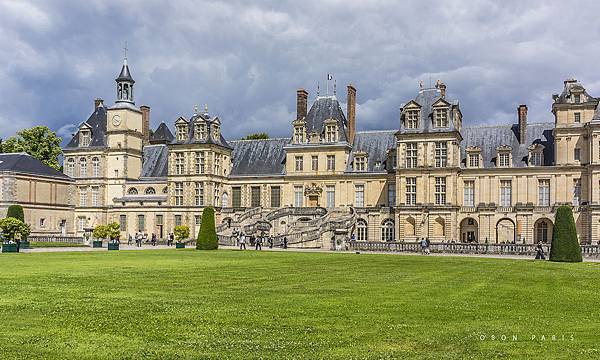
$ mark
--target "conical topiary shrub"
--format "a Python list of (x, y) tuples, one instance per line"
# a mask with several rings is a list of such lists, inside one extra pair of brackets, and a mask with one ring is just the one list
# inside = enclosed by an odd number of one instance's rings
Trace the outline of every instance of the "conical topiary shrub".
[(572, 211), (569, 206), (564, 205), (557, 208), (553, 230), (550, 254), (550, 260), (560, 262), (581, 262), (582, 260), (581, 249), (577, 237), (576, 227)]
[(218, 248), (218, 240), (215, 227), (215, 221), (214, 208), (208, 207), (203, 210), (200, 229), (198, 235), (197, 240), (196, 249), (201, 250), (214, 250)]
[(23, 209), (21, 205), (10, 205), (7, 210), (7, 218), (10, 217), (15, 218), (23, 222), (25, 222), (24, 217), (24, 213)]

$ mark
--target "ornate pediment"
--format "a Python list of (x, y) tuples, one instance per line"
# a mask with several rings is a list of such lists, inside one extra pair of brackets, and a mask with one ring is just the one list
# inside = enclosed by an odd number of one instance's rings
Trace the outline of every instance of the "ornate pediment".
[(305, 186), (304, 193), (305, 196), (315, 195), (319, 195), (321, 194), (323, 190), (322, 187), (315, 183), (313, 183), (310, 185)]
[(512, 151), (512, 147), (508, 145), (501, 145), (499, 146), (498, 146), (496, 150), (499, 152)]
[(478, 146), (467, 146), (466, 148), (466, 152), (468, 153), (472, 153), (481, 152), (481, 148)]

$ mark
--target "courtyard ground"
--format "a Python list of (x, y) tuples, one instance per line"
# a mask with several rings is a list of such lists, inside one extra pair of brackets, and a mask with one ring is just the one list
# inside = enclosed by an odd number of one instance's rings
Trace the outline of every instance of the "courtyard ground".
[(221, 250), (212, 252), (170, 249), (150, 251), (26, 253), (0, 255), (0, 355), (1, 359), (24, 358), (64, 359), (149, 358), (380, 358), (482, 358), (596, 359), (600, 357), (600, 263), (567, 264), (521, 260), (439, 256), (435, 257), (369, 254), (301, 252), (266, 252)]

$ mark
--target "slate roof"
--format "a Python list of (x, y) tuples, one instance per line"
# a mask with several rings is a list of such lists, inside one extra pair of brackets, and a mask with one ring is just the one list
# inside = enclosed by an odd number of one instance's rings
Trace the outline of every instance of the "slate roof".
[(581, 83), (574, 79), (569, 79), (564, 82), (564, 87), (562, 92), (559, 96), (555, 101), (555, 103), (570, 103), (570, 99), (572, 91), (577, 91), (583, 93), (588, 101), (589, 102), (593, 102), (599, 100), (588, 94), (586, 90)]
[(161, 144), (159, 145), (148, 145), (143, 147), (142, 169), (140, 179), (156, 178), (166, 178), (168, 173), (168, 148), (166, 144)]
[[(80, 124), (79, 129), (81, 129), (82, 125), (87, 124), (91, 129), (91, 140), (90, 147), (106, 147), (107, 118), (106, 109), (103, 105), (97, 107), (87, 120), (84, 123)], [(66, 148), (74, 148), (79, 146), (79, 133), (76, 133), (65, 147)]]
[[(395, 130), (383, 130), (379, 131), (366, 131), (356, 132), (352, 152), (348, 161), (346, 172), (354, 172), (353, 167), (354, 154), (357, 152), (365, 152), (368, 154), (367, 167), (367, 172), (376, 172), (389, 171), (394, 169), (387, 164), (388, 155), (388, 150), (396, 148), (396, 143)], [(375, 167), (378, 162), (382, 165), (379, 167)]]
[(149, 141), (152, 144), (164, 144), (169, 143), (174, 140), (175, 137), (164, 122), (161, 122), (157, 129), (153, 132), (152, 136), (150, 136)]
[(483, 168), (496, 168), (497, 147), (504, 145), (512, 146), (512, 167), (526, 167), (529, 152), (528, 147), (533, 144), (541, 144), (545, 147), (543, 153), (544, 165), (549, 166), (554, 164), (554, 140), (553, 135), (554, 123), (547, 123), (527, 124), (526, 143), (520, 144), (518, 140), (518, 125), (506, 125), (463, 127), (461, 133), (463, 137), (461, 144), (461, 156), (462, 162), (461, 164), (464, 168), (466, 160), (466, 146), (476, 146), (480, 147), (483, 161)]
[[(232, 148), (225, 139), (222, 134), (222, 130), (221, 128), (219, 140), (213, 137), (213, 131), (211, 130), (211, 126), (215, 121), (220, 123), (220, 119), (217, 117), (211, 117), (207, 114), (195, 114), (188, 120), (183, 117), (180, 118), (187, 122), (188, 126), (188, 138), (184, 141), (180, 141), (175, 139), (170, 143), (175, 144), (191, 144), (200, 143), (215, 144), (223, 146), (228, 148)], [(199, 140), (195, 139), (195, 127), (194, 125), (196, 121), (204, 121), (207, 126), (208, 136), (203, 140)]]
[(135, 82), (132, 77), (127, 63), (127, 59), (125, 57), (123, 64), (122, 69), (119, 75), (115, 80), (118, 82), (123, 81), (130, 81), (128, 82), (134, 83)]
[(30, 175), (49, 177), (57, 178), (65, 180), (72, 180), (70, 177), (55, 169), (48, 166), (32, 156), (26, 153), (2, 153), (0, 156), (0, 172), (12, 172)]
[(400, 122), (400, 133), (409, 133), (416, 132), (414, 133), (431, 132), (443, 132), (455, 130), (454, 123), (454, 117), (459, 110), (458, 105), (458, 101), (445, 98), (444, 99), (449, 105), (448, 120), (449, 127), (445, 128), (433, 128), (433, 104), (442, 98), (440, 89), (434, 88), (427, 88), (425, 89), (421, 89), (413, 101), (421, 106), (420, 111), (421, 118), (419, 120), (419, 127), (415, 129), (409, 129), (405, 128), (404, 120)]
[(250, 175), (280, 175), (284, 173), (284, 166), (285, 154), (284, 147), (289, 144), (290, 138), (274, 138), (272, 139), (248, 140), (238, 140), (230, 142), (233, 147), (232, 160), (233, 160), (231, 176)]
[(321, 135), (324, 134), (325, 130), (324, 122), (329, 119), (333, 119), (337, 121), (338, 125), (340, 137), (339, 142), (347, 141), (348, 137), (348, 127), (346, 118), (338, 100), (335, 96), (319, 96), (312, 105), (305, 119), (306, 125), (305, 125), (307, 134), (314, 132)]

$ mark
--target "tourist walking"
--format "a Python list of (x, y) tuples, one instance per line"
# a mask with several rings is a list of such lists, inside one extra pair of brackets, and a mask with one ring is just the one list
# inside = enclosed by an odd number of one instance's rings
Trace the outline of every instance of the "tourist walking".
[(267, 239), (269, 247), (269, 249), (272, 249), (273, 247), (273, 239), (270, 235)]
[(288, 243), (287, 237), (284, 236), (283, 241), (283, 248), (286, 249), (287, 249)]
[(156, 234), (154, 233), (153, 232), (151, 237), (152, 245), (152, 246), (156, 246), (157, 238)]
[(535, 259), (538, 259), (545, 260), (545, 256), (543, 248), (541, 243), (538, 243), (536, 249), (536, 254)]
[(174, 235), (171, 231), (171, 233), (169, 233), (168, 238), (168, 244), (166, 245), (171, 246), (172, 246), (174, 241)]
[(425, 254), (426, 253), (427, 243), (425, 239), (426, 238), (422, 238), (420, 242), (421, 252), (421, 254)]
[(262, 238), (259, 236), (257, 236), (255, 240), (255, 250), (262, 250)]
[(430, 248), (429, 250), (430, 244), (430, 242), (428, 238), (426, 238), (425, 241), (425, 252), (428, 256), (430, 253)]
[(242, 233), (240, 237), (239, 243), (240, 249), (241, 250), (246, 250), (246, 246), (245, 241), (246, 243), (246, 238), (244, 234)]
[(128, 234), (128, 241), (127, 245), (130, 246), (132, 244), (133, 240), (132, 235), (130, 234)]

